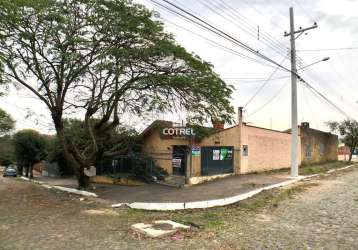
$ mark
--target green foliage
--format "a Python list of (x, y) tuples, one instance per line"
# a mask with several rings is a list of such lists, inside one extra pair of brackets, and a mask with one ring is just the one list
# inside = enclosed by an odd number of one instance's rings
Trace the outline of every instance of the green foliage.
[(358, 146), (358, 122), (355, 120), (351, 119), (347, 119), (345, 120), (340, 122), (336, 122), (332, 121), (326, 123), (330, 127), (331, 131), (336, 132), (341, 136), (341, 140), (345, 145), (349, 147), (351, 152), (349, 160), (350, 162), (351, 160), (354, 149)]
[[(143, 6), (128, 0), (70, 0), (66, 1), (44, 0), (0, 0), (0, 63), (6, 77), (3, 81), (18, 84), (33, 92), (48, 108), (51, 113), (63, 150), (75, 160), (81, 168), (94, 164), (100, 155), (107, 153), (111, 154), (118, 150), (107, 147), (110, 132), (115, 131), (123, 114), (143, 116), (157, 112), (170, 112), (183, 109), (198, 124), (212, 120), (220, 120), (231, 122), (234, 111), (229, 102), (233, 87), (229, 86), (214, 72), (211, 64), (188, 52), (174, 41), (173, 36), (164, 32), (163, 24), (155, 20), (152, 13)], [(85, 132), (84, 137), (64, 129), (66, 127), (64, 117), (68, 113), (84, 114), (83, 119)]]
[[(26, 77), (32, 76), (38, 79), (41, 84), (38, 89), (33, 88), (49, 106), (56, 105), (53, 100), (57, 93), (53, 90), (61, 83), (59, 87), (69, 89), (63, 82), (73, 85), (81, 83), (89, 76), (91, 81), (93, 73), (110, 84), (101, 95), (101, 99), (104, 95), (124, 97), (106, 101), (127, 103), (126, 110), (131, 112), (140, 113), (153, 110), (170, 111), (179, 106), (191, 113), (192, 117), (202, 122), (206, 118), (232, 121), (231, 115), (233, 111), (229, 99), (233, 88), (225, 84), (213, 70), (212, 65), (195, 55), (186, 52), (184, 48), (175, 43), (173, 36), (164, 32), (162, 23), (153, 20), (153, 14), (142, 6), (125, 0), (116, 0), (110, 1), (98, 0), (44, 1), (22, 0), (20, 1), (0, 1), (0, 39), (2, 43), (0, 48), (3, 52), (2, 60), (11, 79), (24, 85), (21, 76), (23, 72)], [(70, 101), (77, 107), (80, 101), (72, 98), (80, 93), (85, 94), (79, 84)], [(98, 85), (88, 91), (89, 95), (80, 99), (86, 102), (91, 96), (91, 92), (98, 89)], [(20, 48), (16, 52), (10, 49), (15, 45)]]
[[(117, 126), (114, 130), (110, 130), (104, 131), (96, 137), (96, 142), (103, 152), (102, 156), (123, 155), (127, 154), (131, 152), (137, 152), (140, 150), (141, 146), (138, 132), (133, 128), (122, 126)], [(64, 119), (64, 128), (67, 139), (72, 141), (78, 150), (85, 151), (91, 143), (91, 138), (87, 131), (86, 127), (85, 122), (78, 119)], [(92, 126), (95, 126), (97, 120), (92, 118), (91, 122)]]
[(216, 129), (215, 129), (211, 127), (206, 127), (199, 125), (190, 125), (191, 128), (193, 128), (195, 134), (194, 138), (196, 141), (200, 141), (204, 138), (209, 136), (212, 135), (217, 132)]
[(75, 175), (76, 171), (75, 163), (72, 162), (67, 159), (66, 158), (64, 154), (63, 150), (57, 137), (56, 136), (52, 136), (47, 138), (47, 149), (48, 153), (46, 159), (48, 162), (53, 163), (57, 163), (59, 168), (60, 175), (63, 176), (71, 176)]
[[(136, 163), (132, 166), (131, 173), (134, 175), (135, 179), (149, 183), (153, 181), (153, 176), (157, 178), (159, 180), (164, 180), (164, 177), (168, 175), (167, 171), (157, 166), (151, 158), (143, 158), (137, 157), (139, 158), (134, 158), (135, 162)], [(152, 161), (151, 172), (149, 170), (149, 165)]]
[(0, 108), (0, 135), (2, 135), (7, 133), (14, 129), (15, 122), (7, 112)]
[(14, 134), (13, 139), (16, 160), (19, 164), (24, 165), (29, 165), (31, 166), (36, 163), (46, 158), (47, 153), (47, 149), (46, 151), (47, 143), (45, 137), (36, 131), (32, 130), (22, 130)]
[(7, 136), (0, 137), (0, 165), (4, 166), (8, 166), (9, 165), (15, 161), (14, 153), (14, 149), (13, 142), (11, 137), (7, 135)]

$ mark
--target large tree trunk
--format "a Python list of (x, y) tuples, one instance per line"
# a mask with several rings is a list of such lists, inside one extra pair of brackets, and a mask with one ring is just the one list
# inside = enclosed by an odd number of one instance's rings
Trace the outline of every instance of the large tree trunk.
[(21, 164), (17, 166), (17, 174), (20, 176), (24, 175), (23, 174), (23, 165)]
[(29, 175), (29, 166), (31, 165), (27, 164), (26, 167), (25, 173), (25, 177), (27, 177), (28, 179)]
[(85, 167), (81, 166), (80, 168), (79, 166), (78, 180), (79, 188), (81, 189), (85, 188), (84, 189), (88, 188), (90, 184), (90, 180), (88, 176), (85, 175), (84, 171)]
[(351, 162), (352, 161), (353, 151), (351, 149), (351, 153), (350, 151), (348, 162)]
[(33, 164), (31, 164), (29, 165), (30, 179), (33, 179)]
[(71, 147), (67, 141), (65, 135), (63, 125), (61, 121), (58, 121), (55, 125), (58, 139), (59, 139), (63, 152), (65, 159), (71, 164), (75, 164), (76, 170), (76, 174), (78, 181), (78, 185), (79, 189), (85, 189), (89, 187), (89, 179), (84, 173), (85, 166), (84, 162), (78, 154), (75, 149), (71, 148)]

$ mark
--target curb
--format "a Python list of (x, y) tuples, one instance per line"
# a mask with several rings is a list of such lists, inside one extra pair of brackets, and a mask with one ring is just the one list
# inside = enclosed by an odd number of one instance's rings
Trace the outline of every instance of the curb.
[[(264, 191), (287, 186), (303, 180), (308, 180), (321, 175), (322, 174), (314, 174), (312, 175), (304, 176), (300, 176), (275, 184), (271, 185), (261, 188), (253, 190), (249, 192), (234, 196), (219, 199), (203, 201), (184, 202), (172, 203), (146, 202), (123, 203), (113, 204), (111, 208), (117, 208), (126, 205), (133, 209), (163, 211), (185, 210), (187, 209), (200, 209), (216, 207), (229, 205), (252, 197)], [(342, 168), (329, 170), (327, 173), (331, 173), (348, 169), (353, 167), (358, 166), (358, 164), (354, 164)]]
[(82, 190), (72, 189), (74, 188), (68, 188), (60, 186), (52, 186), (52, 188), (67, 192), (75, 194), (84, 196), (89, 197), (98, 197), (98, 195), (94, 193)]
[(44, 182), (40, 181), (32, 180), (26, 177), (21, 176), (20, 179), (40, 185), (43, 187), (50, 189), (55, 189), (66, 192), (70, 193), (84, 196), (89, 197), (98, 197), (98, 195), (94, 193), (86, 191), (74, 189), (75, 188), (70, 188), (59, 186), (53, 186), (49, 185)]

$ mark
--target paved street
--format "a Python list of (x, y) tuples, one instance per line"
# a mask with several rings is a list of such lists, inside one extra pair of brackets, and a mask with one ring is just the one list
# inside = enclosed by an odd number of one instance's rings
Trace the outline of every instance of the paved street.
[[(19, 180), (0, 177), (0, 249), (345, 249), (358, 249), (358, 168), (351, 170), (317, 180), (301, 183), (288, 189), (276, 190), (262, 194), (255, 198), (237, 205), (214, 209), (178, 212), (147, 212), (124, 209), (111, 210), (108, 203), (97, 199), (82, 201), (77, 197), (39, 187)], [(183, 232), (177, 238), (147, 239), (130, 231), (127, 226), (137, 222), (149, 222), (158, 218), (175, 220), (190, 223), (200, 227), (189, 232)]]

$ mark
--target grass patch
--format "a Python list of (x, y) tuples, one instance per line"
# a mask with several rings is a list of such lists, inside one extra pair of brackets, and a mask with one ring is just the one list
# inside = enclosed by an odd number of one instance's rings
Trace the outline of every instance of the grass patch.
[(299, 170), (299, 174), (302, 175), (308, 175), (324, 173), (332, 169), (337, 169), (353, 164), (352, 162), (342, 161), (332, 161), (334, 162), (329, 162), (318, 164), (309, 164), (300, 166)]
[(294, 198), (295, 195), (302, 192), (308, 188), (318, 184), (312, 183), (305, 183), (303, 184), (299, 184), (295, 186), (287, 188), (270, 190), (264, 191), (258, 195), (250, 199), (245, 200), (239, 203), (238, 205), (240, 208), (250, 212), (256, 212), (262, 209), (267, 208), (272, 208), (276, 207), (283, 201)]
[[(308, 175), (324, 173), (332, 169), (336, 169), (344, 167), (350, 165), (354, 164), (354, 162), (342, 161), (329, 161), (329, 162), (310, 164), (306, 164), (299, 166), (299, 175)], [(265, 172), (267, 173), (286, 173), (290, 171), (290, 168), (284, 168), (282, 169), (276, 169)]]
[(129, 223), (146, 222), (150, 222), (161, 219), (169, 219), (186, 225), (190, 225), (203, 231), (218, 232), (237, 223), (242, 223), (243, 218), (253, 216), (263, 210), (272, 210), (279, 206), (283, 201), (294, 198), (297, 194), (302, 192), (308, 188), (318, 184), (312, 183), (300, 183), (292, 187), (269, 190), (263, 192), (251, 198), (232, 205), (207, 209), (201, 209), (177, 211), (149, 211), (130, 209), (124, 209), (119, 212), (119, 216), (124, 219)]

